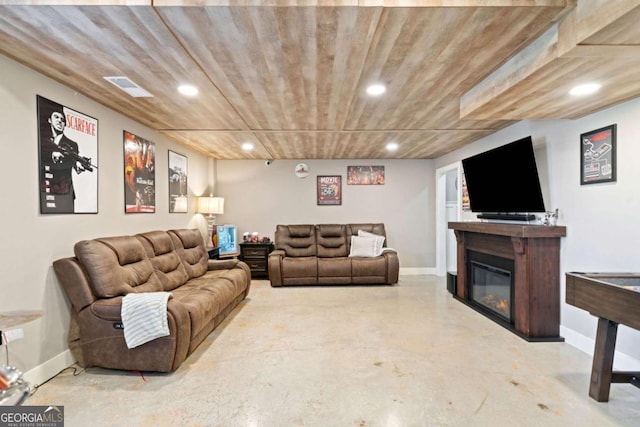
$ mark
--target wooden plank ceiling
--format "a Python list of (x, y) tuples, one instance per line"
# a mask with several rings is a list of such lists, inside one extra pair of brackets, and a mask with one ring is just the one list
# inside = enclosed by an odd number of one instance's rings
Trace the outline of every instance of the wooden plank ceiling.
[[(329, 159), (436, 158), (519, 120), (530, 118), (574, 118), (640, 95), (640, 25), (640, 8), (636, 0), (617, 0), (614, 7), (606, 0), (471, 0), (226, 0), (212, 1), (132, 0), (96, 1), (87, 6), (78, 1), (4, 1), (0, 7), (0, 52), (123, 114), (215, 159)], [(566, 94), (570, 86), (587, 79), (596, 79), (604, 85), (597, 97), (577, 101)], [(133, 98), (102, 78), (107, 76), (126, 76), (152, 94), (152, 98)], [(367, 96), (364, 88), (374, 81), (386, 84), (387, 92), (376, 98)], [(184, 82), (199, 88), (198, 97), (182, 97), (175, 89)], [(392, 153), (385, 150), (387, 142), (397, 142), (400, 148)], [(240, 148), (243, 142), (252, 142), (256, 148), (248, 153)]]

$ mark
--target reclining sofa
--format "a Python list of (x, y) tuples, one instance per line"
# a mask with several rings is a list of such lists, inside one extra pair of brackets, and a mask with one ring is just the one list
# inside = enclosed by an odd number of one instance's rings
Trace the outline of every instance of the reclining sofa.
[[(307, 224), (285, 225), (277, 225), (275, 235), (275, 250), (270, 253), (268, 258), (269, 276), (272, 287), (291, 285), (337, 285), (360, 284), (394, 284), (398, 282), (399, 268), (398, 256), (395, 250), (386, 248), (386, 236), (384, 223), (368, 223), (366, 224), (329, 224), (311, 225)], [(377, 250), (372, 247), (370, 251), (356, 250), (355, 244), (360, 246), (362, 241), (367, 246), (378, 244)]]
[[(53, 261), (54, 270), (72, 304), (71, 325), (69, 335), (70, 349), (80, 365), (126, 370), (167, 372), (174, 371), (248, 294), (251, 279), (249, 266), (237, 260), (209, 260), (201, 233), (196, 228), (164, 231), (153, 231), (132, 236), (107, 237), (81, 241), (74, 245), (75, 256)], [(131, 293), (145, 293), (149, 292), (171, 292), (165, 308), (170, 335), (157, 338), (130, 349), (125, 341), (121, 311), (123, 297)]]

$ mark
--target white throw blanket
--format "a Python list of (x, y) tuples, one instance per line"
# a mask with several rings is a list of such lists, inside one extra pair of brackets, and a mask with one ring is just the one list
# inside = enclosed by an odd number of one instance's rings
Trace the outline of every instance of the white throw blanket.
[(131, 293), (123, 297), (121, 310), (121, 314), (124, 330), (124, 337), (127, 345), (130, 349), (160, 337), (170, 335), (167, 318), (167, 306), (168, 300), (172, 295), (168, 292), (148, 292), (146, 293)]

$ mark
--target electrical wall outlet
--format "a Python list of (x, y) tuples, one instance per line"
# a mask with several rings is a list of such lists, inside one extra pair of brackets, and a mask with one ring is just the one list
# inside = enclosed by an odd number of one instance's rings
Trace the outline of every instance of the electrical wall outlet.
[(24, 338), (24, 332), (22, 328), (17, 328), (15, 329), (2, 331), (3, 335), (3, 344), (6, 344), (16, 340)]

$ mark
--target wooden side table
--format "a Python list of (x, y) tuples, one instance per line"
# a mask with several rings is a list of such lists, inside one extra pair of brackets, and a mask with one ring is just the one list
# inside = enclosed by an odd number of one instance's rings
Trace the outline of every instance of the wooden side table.
[(240, 243), (240, 259), (246, 263), (247, 263), (251, 270), (252, 278), (268, 278), (268, 257), (270, 252), (273, 251), (274, 247), (273, 243), (269, 242), (270, 243)]

